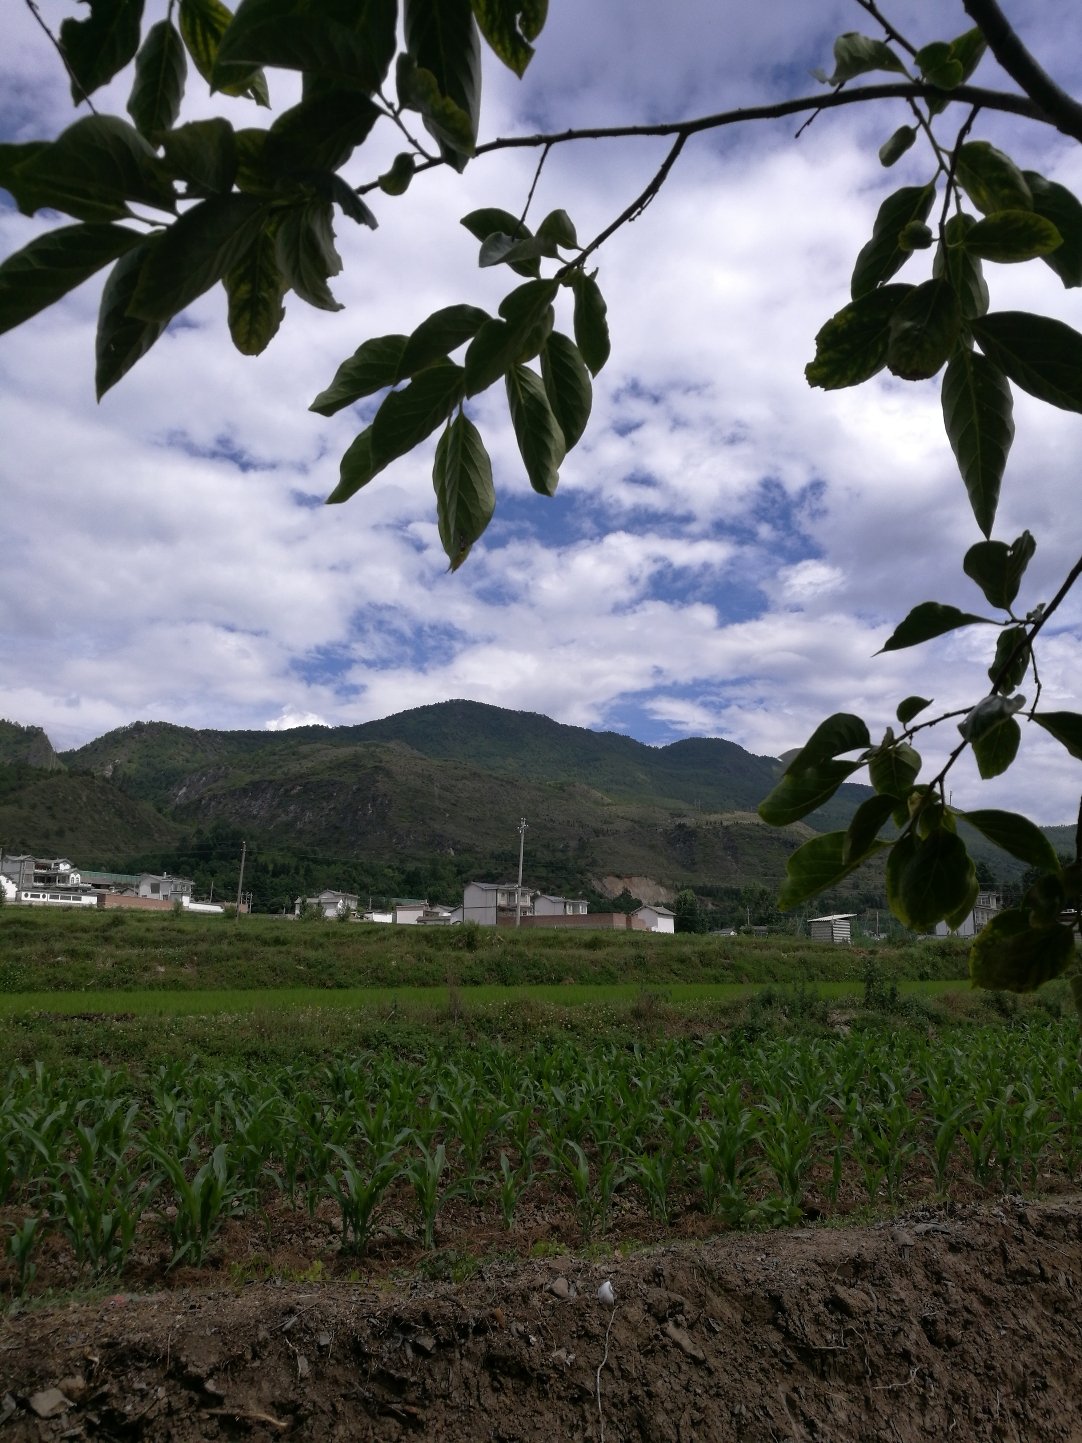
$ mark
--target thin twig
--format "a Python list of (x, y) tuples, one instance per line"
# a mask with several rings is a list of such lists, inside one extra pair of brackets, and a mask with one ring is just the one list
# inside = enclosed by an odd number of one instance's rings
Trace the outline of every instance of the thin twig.
[(588, 257), (625, 223), (633, 222), (642, 214), (659, 192), (686, 143), (687, 136), (680, 134), (665, 160), (643, 192), (571, 262), (559, 274), (564, 274), (574, 268), (582, 267)]
[(524, 225), (541, 173), (551, 147), (545, 146), (538, 161), (519, 223), (520, 228)]
[(893, 41), (907, 51), (910, 55), (915, 57), (918, 49), (902, 35), (880, 11), (874, 0), (857, 0), (857, 4), (869, 14), (883, 29), (888, 39)]
[(25, 4), (56, 50), (72, 83), (73, 92), (76, 96), (76, 105), (84, 101), (92, 113), (97, 114), (94, 105), (71, 66), (59, 39), (55, 36), (42, 16), (35, 0), (25, 0)]

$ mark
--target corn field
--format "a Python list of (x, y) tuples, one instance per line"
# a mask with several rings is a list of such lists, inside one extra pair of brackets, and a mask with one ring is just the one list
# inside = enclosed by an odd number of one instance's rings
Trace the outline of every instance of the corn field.
[(428, 1251), (482, 1226), (515, 1234), (525, 1216), (567, 1242), (658, 1234), (659, 1229), (770, 1227), (864, 1208), (881, 1209), (964, 1194), (1044, 1189), (1078, 1182), (1082, 1166), (1082, 1076), (1077, 1025), (1051, 1022), (1017, 1029), (984, 1028), (940, 1039), (906, 1031), (819, 1038), (679, 1040), (632, 1047), (574, 1042), (522, 1052), (492, 1043), (424, 1059), (380, 1053), (335, 1059), (315, 1068), (234, 1066), (205, 1072), (173, 1065), (143, 1077), (97, 1065), (76, 1075), (20, 1066), (6, 1071), (0, 1096), (0, 1218), (5, 1224), (3, 1280), (11, 1293), (32, 1289), (43, 1248), (66, 1256), (77, 1276), (118, 1277), (149, 1250), (165, 1269), (212, 1260), (228, 1223), (242, 1219), (332, 1219), (336, 1256), (355, 1259), (389, 1236)]

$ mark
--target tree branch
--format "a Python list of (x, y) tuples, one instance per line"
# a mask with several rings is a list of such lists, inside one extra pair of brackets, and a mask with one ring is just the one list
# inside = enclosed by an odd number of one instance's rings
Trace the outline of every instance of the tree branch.
[(1001, 67), (1046, 114), (1057, 128), (1074, 139), (1082, 141), (1082, 105), (1064, 91), (1046, 72), (1027, 49), (995, 0), (963, 0), (964, 7), (984, 36), (995, 58)]

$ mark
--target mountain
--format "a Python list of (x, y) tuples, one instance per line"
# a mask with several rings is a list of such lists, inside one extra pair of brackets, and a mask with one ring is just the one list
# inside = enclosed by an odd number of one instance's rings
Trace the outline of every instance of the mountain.
[(26, 726), (0, 719), (0, 765), (20, 765), (43, 770), (62, 770), (63, 764), (55, 752), (47, 735), (40, 727)]
[(118, 859), (154, 848), (174, 847), (182, 837), (185, 830), (146, 803), (131, 797), (102, 778), (75, 774), (62, 767), (46, 770), (17, 763), (0, 768), (0, 844), (6, 853), (30, 852), (40, 856), (69, 856), (85, 867), (112, 868)]

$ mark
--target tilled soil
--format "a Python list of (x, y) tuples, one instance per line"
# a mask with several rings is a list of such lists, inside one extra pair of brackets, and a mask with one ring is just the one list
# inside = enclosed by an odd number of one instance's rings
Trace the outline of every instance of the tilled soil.
[[(555, 1443), (559, 1440), (696, 1440), (777, 1443), (1003, 1439), (1018, 1443), (1082, 1443), (1082, 1198), (1034, 1202), (1017, 1200), (914, 1211), (880, 1225), (724, 1236), (644, 1250), (600, 1263), (569, 1254), (520, 1262), (491, 1262), (464, 1284), (434, 1283), (415, 1274), (375, 1290), (362, 1283), (250, 1283), (233, 1288), (184, 1288), (55, 1306), (37, 1302), (0, 1322), (0, 1443), (66, 1439), (157, 1440), (445, 1440), (449, 1443)], [(612, 1306), (597, 1297), (606, 1280), (616, 1295)]]

